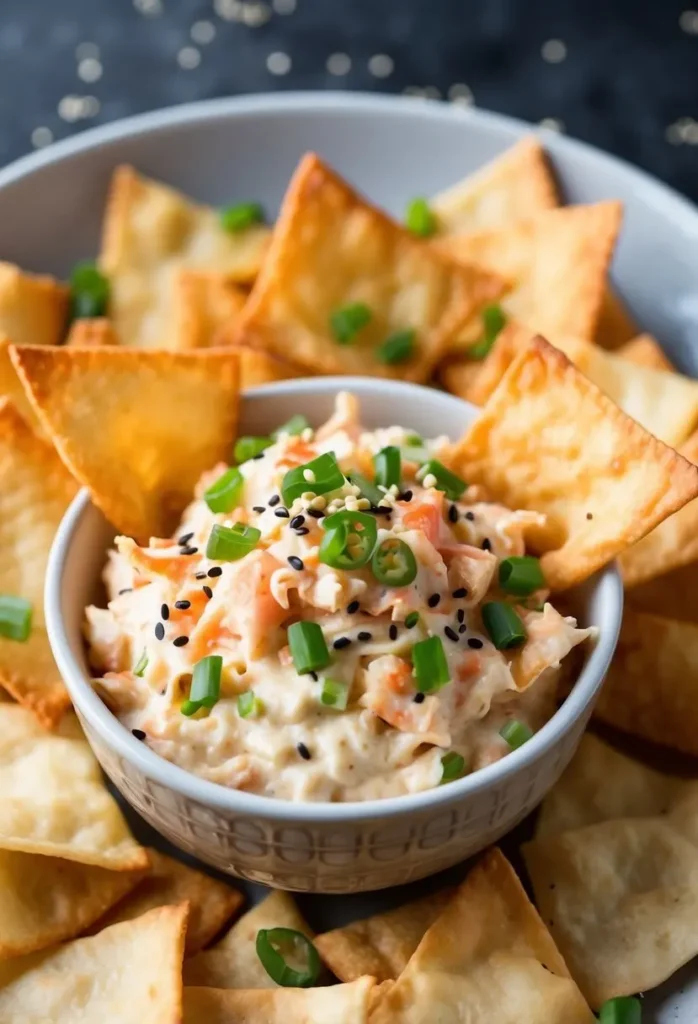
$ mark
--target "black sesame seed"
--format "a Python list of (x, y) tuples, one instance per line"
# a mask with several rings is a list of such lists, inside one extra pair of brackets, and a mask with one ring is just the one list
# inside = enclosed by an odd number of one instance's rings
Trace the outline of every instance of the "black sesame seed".
[(212, 589), (207, 585), (204, 585), (202, 589), (208, 599), (211, 599), (213, 595)]
[(289, 524), (291, 528), (296, 529), (304, 525), (305, 518), (302, 514), (298, 514), (292, 518)]
[(179, 610), (188, 610), (191, 606), (191, 602), (187, 600), (179, 600), (175, 602), (174, 607)]
[(374, 514), (390, 516), (392, 513), (392, 508), (388, 506), (384, 506), (372, 505), (368, 511)]
[(268, 501), (269, 507), (273, 507), (279, 504), (280, 500), (280, 495), (274, 494)]
[(311, 759), (311, 754), (307, 747), (302, 741), (297, 744), (297, 750), (299, 754), (303, 759), (307, 761)]
[(176, 637), (173, 641), (173, 645), (176, 647), (183, 647), (187, 645), (189, 641), (189, 637), (183, 635)]
[(593, 514), (589, 512), (587, 513), (586, 514), (586, 519), (588, 520), (592, 520), (593, 518)]
[(472, 637), (467, 640), (469, 647), (476, 649), (480, 649), (484, 646), (483, 641), (477, 638)]
[(163, 640), (165, 633), (165, 628), (162, 622), (158, 622), (155, 627), (155, 635), (157, 640)]
[(264, 452), (260, 452), (252, 457), (254, 461), (255, 460), (259, 460), (264, 458)]
[(465, 613), (463, 609), (458, 609), (457, 614), (457, 620), (461, 625), (464, 621)]
[(187, 547), (182, 547), (180, 553), (184, 556), (192, 556), (198, 552), (198, 547), (192, 546), (185, 546)]
[(118, 594), (119, 596), (133, 591), (133, 588), (124, 588), (120, 590), (119, 589)]
[(336, 639), (333, 643), (333, 649), (340, 650), (349, 646), (352, 642), (349, 637), (344, 636)]
[(354, 614), (359, 611), (360, 605), (359, 600), (355, 600), (350, 602), (346, 610), (348, 614)]
[(393, 641), (397, 639), (398, 635), (398, 628), (396, 624), (392, 623), (389, 628), (389, 638)]
[(169, 608), (167, 604), (163, 603), (160, 610), (162, 620), (169, 620)]
[(414, 703), (420, 704), (424, 702), (425, 698), (425, 694), (423, 692), (419, 692), (415, 694), (413, 699)]
[(489, 538), (485, 538), (482, 542), (481, 547), (483, 550), (487, 551), (491, 551), (492, 546)]
[(319, 509), (306, 509), (307, 514), (317, 519), (323, 518), (325, 515), (324, 511)]
[(291, 556), (288, 556), (287, 560), (290, 566), (294, 569), (298, 571), (304, 571), (304, 564), (301, 558), (292, 554)]
[(289, 514), (288, 510), (284, 507), (280, 507), (275, 510), (275, 516), (282, 518), (289, 518)]
[(404, 502), (410, 502), (413, 496), (413, 492), (408, 489), (400, 494), (399, 499)]
[(437, 593), (433, 593), (433, 594), (429, 596), (427, 604), (430, 608), (434, 608), (438, 606), (441, 598), (441, 595)]
[(197, 572), (194, 577), (195, 579), (200, 580), (206, 578), (206, 573), (204, 572)]
[(265, 511), (265, 507), (263, 506), (256, 505), (252, 507), (253, 511), (259, 514), (263, 513)]
[(455, 589), (452, 593), (452, 597), (456, 599), (460, 599), (466, 597), (468, 593), (467, 588), (462, 587)]
[(146, 734), (143, 730), (135, 728), (131, 730), (132, 734), (137, 740), (142, 741), (146, 739)]
[(467, 628), (466, 624), (461, 624), (463, 625), (460, 625), (458, 630), (459, 634), (462, 634), (466, 632)]
[(372, 634), (367, 631), (360, 631), (357, 635), (358, 640), (362, 642), (369, 642), (372, 638)]
[(193, 531), (186, 533), (181, 535), (178, 539), (177, 543), (181, 546), (186, 546), (191, 539), (194, 535)]
[(450, 504), (448, 512), (448, 517), (450, 522), (455, 524), (458, 519), (458, 512), (457, 508), (454, 504)]
[(303, 536), (308, 534), (309, 533), (309, 529), (307, 527), (303, 526), (298, 528), (294, 531), (297, 536)]
[(318, 677), (317, 672), (313, 671), (311, 671), (307, 674), (309, 674), (313, 680), (317, 682), (318, 681)]
[(473, 522), (475, 519), (475, 514), (471, 511), (467, 511), (464, 515), (466, 520)]
[(448, 625), (444, 629), (444, 633), (447, 638), (457, 643), (459, 639), (458, 635), (454, 629)]
[(219, 566), (214, 566), (209, 569), (207, 573), (208, 577), (213, 578), (218, 577), (222, 575), (222, 568)]

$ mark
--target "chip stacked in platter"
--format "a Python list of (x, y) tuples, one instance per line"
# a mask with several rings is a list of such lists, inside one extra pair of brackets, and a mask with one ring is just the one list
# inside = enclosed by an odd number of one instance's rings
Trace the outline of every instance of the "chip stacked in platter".
[[(596, 710), (596, 719), (626, 734), (635, 755), (649, 752), (636, 739), (698, 757), (693, 711), (698, 667), (695, 566), (698, 555), (698, 383), (677, 374), (654, 338), (641, 334), (609, 286), (608, 270), (620, 225), (620, 204), (561, 207), (544, 152), (531, 138), (441, 195), (412, 202), (401, 225), (374, 207), (312, 153), (300, 161), (274, 227), (252, 196), (219, 212), (199, 205), (126, 167), (113, 176), (99, 263), (77, 266), (68, 285), (0, 263), (0, 685), (0, 770), (4, 795), (0, 816), (0, 1022), (188, 1021), (423, 1021), (439, 1006), (443, 1021), (566, 1024), (594, 1019), (590, 1007), (608, 1024), (638, 1024), (640, 1010), (632, 994), (659, 983), (697, 954), (698, 848), (696, 782), (651, 769), (589, 736), (543, 808), (534, 839), (523, 848), (540, 918), (500, 852), (485, 853), (459, 888), (315, 938), (289, 897), (274, 893), (215, 941), (242, 901), (238, 891), (134, 842), (73, 716), (46, 639), (41, 597), (49, 543), (80, 482), (112, 522), (138, 541), (170, 531), (201, 472), (231, 456), (239, 388), (305, 375), (357, 373), (434, 383), (484, 408), (481, 417), (452, 451), (447, 465), (423, 467), (444, 491), (463, 475), (506, 503), (547, 513), (549, 528), (538, 537), (544, 579), (557, 591), (575, 584), (618, 555), (628, 604), (616, 657)], [(521, 439), (536, 436), (535, 457), (558, 475), (557, 493), (526, 470)], [(389, 549), (371, 555), (376, 578), (410, 570), (404, 552)], [(575, 423), (583, 441), (571, 451), (545, 425)], [(215, 681), (213, 664), (190, 711), (201, 710)], [(251, 538), (241, 530), (211, 540), (243, 549)], [(392, 471), (387, 448), (376, 474), (389, 486)], [(233, 473), (218, 481), (221, 501), (237, 483)], [(325, 538), (343, 550), (342, 523)], [(328, 687), (326, 702), (340, 707), (344, 693)], [(531, 667), (520, 661), (516, 683), (524, 686)], [(251, 437), (235, 458), (254, 458)]]

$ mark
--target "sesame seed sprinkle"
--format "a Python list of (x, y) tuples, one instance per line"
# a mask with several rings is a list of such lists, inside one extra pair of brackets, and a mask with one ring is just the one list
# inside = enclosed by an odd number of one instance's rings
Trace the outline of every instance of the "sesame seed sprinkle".
[(458, 630), (459, 634), (463, 634), (467, 631), (467, 627), (465, 624), (461, 624), (463, 625), (460, 625)]
[(146, 740), (146, 733), (140, 729), (135, 728), (131, 730), (132, 734), (137, 740), (142, 741)]
[(165, 628), (162, 622), (158, 622), (155, 627), (155, 633), (156, 639), (160, 640), (164, 639), (165, 632)]
[(427, 601), (429, 608), (433, 608), (437, 607), (440, 602), (441, 595), (437, 593), (434, 593), (429, 596), (428, 601)]
[(189, 641), (189, 637), (182, 635), (180, 635), (173, 640), (173, 645), (176, 647), (183, 647), (187, 645)]
[(206, 573), (204, 572), (197, 572), (194, 578), (198, 580), (200, 580), (206, 578)]
[(491, 551), (492, 546), (489, 538), (485, 538), (482, 542), (481, 548), (486, 551)]
[(459, 639), (458, 635), (454, 629), (450, 626), (446, 625), (444, 629), (444, 633), (446, 637), (456, 643), (457, 643)]
[(252, 507), (252, 511), (256, 513), (261, 514), (265, 511), (265, 507), (263, 506), (256, 505)]
[(302, 514), (294, 515), (289, 524), (291, 528), (296, 529), (304, 525), (305, 518)]
[(469, 646), (473, 649), (480, 649), (484, 646), (483, 641), (477, 638), (472, 637), (467, 640)]
[(187, 600), (179, 600), (175, 602), (174, 607), (178, 610), (188, 610), (191, 606), (191, 602)]
[(325, 514), (323, 510), (315, 508), (311, 508), (306, 510), (307, 514), (317, 519), (323, 518)]
[(336, 639), (333, 643), (333, 648), (337, 650), (343, 649), (349, 646), (352, 642), (350, 638), (345, 636), (343, 636)]
[(221, 576), (223, 569), (219, 566), (213, 566), (208, 570), (207, 575), (211, 578), (215, 578)]
[(303, 536), (308, 534), (309, 533), (309, 529), (305, 526), (301, 526), (294, 531), (297, 536)]
[(586, 514), (586, 518), (587, 520), (591, 520), (593, 519), (593, 515), (591, 512), (587, 512)]
[(304, 564), (301, 558), (292, 554), (291, 556), (288, 556), (287, 560), (290, 566), (294, 569), (298, 571), (304, 571)]
[(208, 599), (211, 599), (213, 595), (212, 589), (207, 585), (204, 585), (202, 589), (204, 593)]
[(359, 600), (354, 600), (349, 603), (346, 610), (348, 614), (354, 614), (359, 611), (360, 605)]
[(462, 608), (457, 610), (457, 620), (460, 625), (464, 622), (465, 613), (463, 609)]
[(193, 531), (181, 535), (177, 541), (180, 546), (186, 546), (193, 537), (194, 535)]
[(302, 741), (297, 744), (297, 750), (299, 754), (304, 760), (309, 761), (312, 755), (307, 747)]
[(162, 620), (169, 620), (169, 608), (167, 604), (163, 603), (160, 610)]
[(471, 522), (475, 521), (475, 514), (471, 511), (467, 511), (465, 514), (465, 519)]
[(253, 456), (253, 460), (260, 460), (264, 458), (265, 454), (263, 451), (259, 453), (258, 453)]
[(398, 628), (396, 624), (392, 623), (389, 628), (389, 638), (393, 641), (397, 639), (398, 635)]
[(188, 556), (194, 555), (199, 551), (198, 547), (192, 546), (181, 547), (181, 555)]
[(131, 593), (133, 590), (133, 588), (123, 588), (118, 591), (118, 596), (128, 593)]
[(274, 494), (268, 501), (268, 506), (273, 507), (279, 504), (281, 499), (279, 494)]
[(457, 508), (455, 504), (451, 504), (449, 507), (448, 516), (450, 522), (454, 524), (458, 521), (458, 512)]
[(461, 587), (452, 591), (452, 598), (459, 599), (467, 597), (468, 591), (466, 587)]
[(276, 517), (281, 518), (289, 518), (289, 513), (287, 509), (283, 506), (276, 509), (274, 513)]
[(413, 699), (414, 703), (420, 704), (424, 702), (425, 698), (425, 694), (423, 692), (419, 692), (415, 694)]
[(408, 489), (399, 496), (399, 500), (409, 503), (412, 500), (413, 494), (412, 490)]
[(372, 638), (372, 634), (367, 631), (360, 631), (357, 635), (358, 640), (362, 642), (369, 642)]

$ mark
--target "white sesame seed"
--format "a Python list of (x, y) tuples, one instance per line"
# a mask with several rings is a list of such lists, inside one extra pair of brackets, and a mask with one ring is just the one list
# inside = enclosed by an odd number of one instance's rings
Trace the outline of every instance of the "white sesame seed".
[(370, 74), (377, 78), (386, 78), (390, 76), (394, 69), (394, 61), (388, 54), (376, 54), (371, 57), (368, 62), (368, 69)]
[(201, 20), (194, 23), (190, 30), (190, 36), (193, 42), (199, 45), (207, 45), (213, 41), (216, 35), (216, 27), (210, 20)]
[(396, 497), (398, 496), (400, 492), (398, 486), (394, 484), (392, 485), (391, 485), (389, 489), (389, 493)]
[(34, 148), (38, 149), (43, 148), (49, 145), (55, 140), (52, 132), (48, 127), (41, 126), (34, 129), (31, 135), (31, 141)]
[(316, 496), (314, 491), (308, 491), (301, 494), (301, 500), (305, 502), (312, 502)]
[(344, 76), (350, 72), (352, 64), (351, 58), (347, 53), (332, 53), (327, 59), (326, 64), (326, 69), (329, 74), (336, 76)]
[(283, 52), (278, 51), (272, 53), (267, 57), (266, 64), (268, 70), (271, 74), (281, 76), (286, 75), (291, 70), (292, 64), (290, 56)]
[(180, 67), (184, 70), (194, 70), (201, 64), (201, 53), (196, 47), (190, 46), (186, 46), (181, 48), (177, 55), (177, 61)]
[(541, 55), (544, 61), (551, 63), (560, 63), (565, 60), (567, 53), (567, 48), (565, 43), (559, 39), (550, 39), (543, 44), (541, 48)]
[(423, 486), (427, 489), (432, 488), (436, 486), (437, 480), (434, 474), (428, 473), (424, 478), (422, 482)]
[(311, 507), (316, 510), (323, 510), (327, 507), (327, 502), (324, 496), (319, 495), (312, 499), (311, 503)]
[(314, 431), (311, 427), (306, 427), (301, 433), (300, 437), (304, 442), (308, 442), (312, 440)]
[(315, 472), (307, 468), (303, 470), (303, 478), (309, 483), (315, 483), (316, 479)]
[(349, 511), (358, 511), (358, 502), (356, 498), (352, 496), (346, 496), (344, 503), (345, 508)]
[(365, 510), (370, 508), (371, 504), (369, 500), (365, 498), (359, 498), (357, 501), (357, 510)]
[(90, 57), (82, 59), (79, 63), (77, 71), (79, 78), (86, 83), (92, 83), (96, 82), (102, 77), (103, 69), (101, 62), (97, 58)]

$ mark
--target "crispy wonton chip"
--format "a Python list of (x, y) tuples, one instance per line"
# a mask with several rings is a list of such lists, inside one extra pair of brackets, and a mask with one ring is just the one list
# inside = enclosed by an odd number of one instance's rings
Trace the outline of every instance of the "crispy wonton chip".
[(210, 988), (184, 987), (184, 1024), (280, 1024), (364, 1024), (368, 1019), (375, 979), (363, 977), (350, 984), (305, 989), (229, 990)]
[(180, 271), (186, 269), (214, 273), (232, 282), (252, 282), (257, 274), (268, 245), (270, 229), (258, 224), (236, 233), (227, 232), (222, 226), (217, 211), (191, 202), (183, 195), (164, 185), (140, 176), (129, 166), (117, 168), (113, 177), (104, 228), (101, 267), (110, 280), (109, 315), (123, 344), (141, 348), (168, 347), (176, 278)]
[(235, 354), (222, 349), (198, 353), (142, 352), (111, 347), (89, 349), (39, 348), (12, 349), (12, 356), (30, 397), (62, 458), (80, 482), (89, 488), (94, 501), (119, 531), (145, 541), (151, 536), (167, 536), (188, 501), (200, 474), (228, 456), (237, 418), (238, 364)]
[(60, 343), (65, 327), (68, 308), (68, 288), (49, 276), (35, 276), (25, 273), (13, 264), (0, 262), (0, 334), (7, 335), (14, 344), (53, 345)]
[[(309, 372), (403, 377), (415, 381), (427, 381), (433, 368), (461, 325), (486, 303), (496, 299), (504, 287), (496, 275), (452, 261), (372, 207), (311, 153), (302, 160), (287, 191), (267, 259), (238, 323), (227, 335), (226, 341), (262, 349), (281, 358), (291, 354), (295, 363)], [(349, 344), (341, 344), (334, 338), (329, 321), (333, 314), (352, 303), (364, 303), (372, 317)], [(409, 330), (415, 332), (411, 354), (392, 364), (380, 360), (379, 348), (391, 335)]]
[(48, 953), (38, 953), (0, 963), (0, 1020), (5, 1024), (130, 1024), (180, 1024), (182, 1017), (182, 994), (181, 969), (187, 908), (182, 906), (156, 909), (134, 921), (117, 924), (95, 936), (76, 940)]
[(637, 328), (621, 300), (608, 285), (605, 289), (598, 319), (595, 340), (598, 345), (609, 350), (617, 349), (627, 343), (637, 335)]
[(231, 328), (235, 323), (247, 299), (246, 293), (220, 273), (182, 270), (175, 275), (173, 286), (172, 328), (167, 332), (171, 340), (171, 347), (184, 351), (194, 349), (213, 347), (216, 333), (222, 328)]
[(67, 718), (56, 733), (44, 732), (30, 712), (18, 705), (0, 703), (0, 849), (51, 856), (119, 871), (129, 871), (148, 868), (148, 852), (133, 839), (117, 804), (105, 787), (99, 765), (75, 719)]
[(302, 917), (291, 896), (283, 891), (273, 891), (263, 900), (241, 917), (216, 945), (185, 962), (185, 984), (218, 988), (261, 989), (273, 988), (275, 984), (262, 965), (257, 955), (255, 945), (257, 933), (261, 928), (285, 927), (299, 931), (311, 938), (314, 934)]
[(317, 936), (314, 942), (324, 961), (340, 980), (348, 982), (365, 975), (371, 975), (379, 982), (397, 978), (404, 968), (427, 930), (445, 907), (452, 894), (450, 890), (444, 890), (400, 906), (395, 909)]
[(426, 1020), (437, 1020), (442, 1024), (502, 1024), (591, 1024), (594, 1019), (553, 942), (508, 862), (496, 848), (485, 854), (423, 938), (402, 974), (381, 996), (371, 1016), (371, 1024), (419, 1024)]
[(643, 366), (652, 369), (674, 372), (674, 367), (656, 340), (652, 335), (645, 333), (636, 336), (624, 344), (617, 350), (617, 354), (639, 366)]
[(9, 350), (11, 346), (10, 340), (0, 334), (0, 402), (4, 398), (9, 398), (27, 423), (37, 432), (43, 434), (43, 429), (22, 385), (11, 359)]
[(47, 856), (0, 850), (0, 959), (30, 953), (72, 938), (79, 934), (134, 888), (142, 878), (142, 872), (114, 871)]
[(74, 321), (71, 326), (65, 345), (71, 347), (98, 346), (119, 344), (119, 340), (111, 321), (106, 318), (81, 318)]
[(296, 378), (303, 375), (303, 372), (297, 369), (290, 364), (274, 357), (265, 352), (241, 346), (235, 346), (233, 351), (237, 352), (240, 363), (240, 387), (242, 391), (258, 385)]
[(148, 875), (129, 896), (116, 906), (91, 929), (91, 934), (113, 924), (137, 918), (153, 908), (189, 902), (189, 913), (185, 949), (185, 955), (192, 955), (205, 947), (214, 938), (243, 902), (243, 894), (234, 888), (159, 852), (151, 849), (147, 851), (151, 862)]
[(533, 539), (543, 552), (542, 567), (551, 589), (563, 589), (583, 580), (698, 494), (698, 469), (626, 416), (557, 349), (537, 337), (510, 367), (474, 424), (452, 451), (451, 460), (469, 482), (483, 484), (491, 497), (509, 507), (534, 510), (547, 516), (548, 522)]
[(44, 621), (43, 598), (45, 569), (56, 529), (77, 488), (52, 447), (35, 434), (8, 400), (0, 403), (0, 592), (25, 598), (32, 604), (32, 629), (26, 643), (0, 637), (0, 682), (14, 698), (29, 707), (46, 727), (55, 724), (71, 704), (50, 650)]

